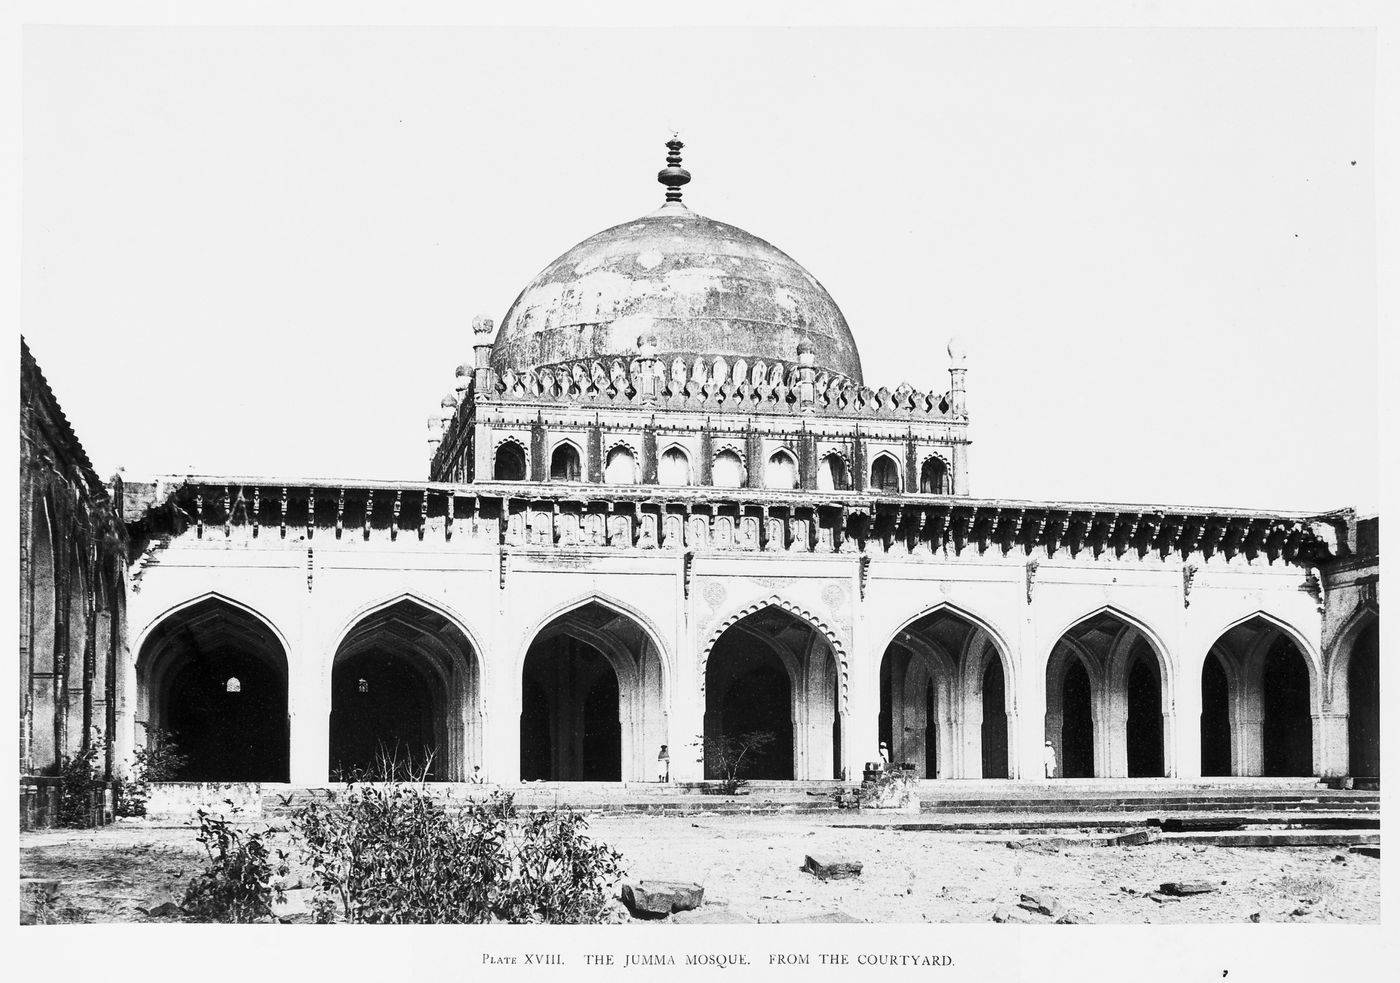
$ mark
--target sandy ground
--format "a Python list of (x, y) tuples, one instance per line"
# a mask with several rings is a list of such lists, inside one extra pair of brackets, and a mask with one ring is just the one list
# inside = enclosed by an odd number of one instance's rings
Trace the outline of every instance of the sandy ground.
[[(1378, 922), (1380, 915), (1380, 863), (1343, 847), (1253, 848), (1200, 847), (1166, 842), (1131, 848), (1075, 846), (1048, 852), (1009, 849), (1003, 842), (974, 834), (837, 827), (851, 821), (847, 813), (814, 816), (682, 816), (608, 815), (591, 817), (592, 833), (622, 851), (630, 877), (698, 881), (706, 888), (703, 911), (761, 922), (842, 919), (884, 923), (974, 923), (991, 921), (998, 908), (1009, 906), (1030, 923), (1049, 919), (1015, 908), (1022, 892), (1052, 895), (1083, 921), (1098, 923), (1223, 923), (1300, 921)], [(63, 880), (55, 908), (65, 921), (146, 921), (145, 909), (182, 897), (185, 883), (204, 858), (191, 828), (124, 820), (100, 830), (57, 830), (23, 834), (20, 839), (20, 876)], [(820, 881), (800, 869), (807, 854), (860, 860), (865, 866), (859, 879)], [(1207, 881), (1220, 885), (1216, 891), (1161, 903), (1146, 896), (1167, 881)]]

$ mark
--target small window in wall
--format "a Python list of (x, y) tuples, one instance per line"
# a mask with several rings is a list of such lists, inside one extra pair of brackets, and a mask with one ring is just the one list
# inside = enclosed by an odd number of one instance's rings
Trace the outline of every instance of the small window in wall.
[(504, 481), (526, 481), (526, 462), (524, 448), (512, 441), (506, 441), (497, 448), (495, 456), (493, 476), (495, 480)]
[(567, 482), (576, 482), (582, 480), (582, 472), (580, 458), (578, 451), (571, 443), (561, 443), (553, 452), (551, 457), (550, 474), (550, 481)]
[(363, 694), (369, 692), (369, 685), (368, 680), (362, 677), (357, 680), (357, 691)]
[(712, 484), (717, 487), (737, 488), (742, 486), (744, 482), (744, 465), (738, 454), (734, 450), (725, 449), (716, 454), (713, 464), (712, 475)]
[(900, 480), (898, 464), (889, 456), (883, 453), (872, 462), (870, 481), (870, 490), (885, 493), (898, 493), (900, 489)]
[(927, 494), (948, 494), (947, 483), (947, 468), (943, 461), (936, 458), (930, 458), (923, 463), (920, 478), (920, 492)]
[(625, 446), (619, 446), (613, 448), (607, 455), (604, 479), (607, 484), (635, 484), (637, 480), (637, 466), (636, 459), (631, 449)]
[(791, 454), (784, 450), (779, 450), (770, 456), (764, 476), (766, 488), (790, 490), (798, 487), (798, 477), (796, 461)]
[(691, 484), (690, 461), (684, 450), (677, 447), (673, 447), (666, 450), (662, 455), (658, 465), (658, 483), (662, 485), (681, 486), (687, 486)]
[(225, 688), (227, 693), (241, 693), (241, 681), (236, 677), (230, 677), (226, 682)]
[(849, 489), (849, 480), (845, 461), (839, 454), (831, 453), (823, 457), (818, 469), (818, 489), (825, 491), (842, 491)]

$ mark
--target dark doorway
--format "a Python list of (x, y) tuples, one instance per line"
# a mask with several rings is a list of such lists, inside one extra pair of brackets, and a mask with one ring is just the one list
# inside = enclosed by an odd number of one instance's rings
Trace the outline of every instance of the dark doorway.
[(936, 689), (931, 680), (925, 688), (924, 698), (925, 704), (925, 725), (924, 734), (925, 746), (924, 777), (932, 779), (938, 777), (938, 726)]
[(336, 662), (332, 676), (332, 706), (330, 730), (332, 780), (439, 780), (444, 764), (434, 736), (434, 704), (431, 681), (424, 676), (424, 668), (401, 656), (386, 651), (370, 649)]
[(1128, 674), (1127, 687), (1128, 704), (1127, 727), (1127, 764), (1129, 777), (1164, 777), (1163, 725), (1160, 678), (1156, 665), (1150, 657), (1140, 656), (1134, 660)]
[(984, 671), (982, 683), (982, 777), (1004, 779), (1009, 777), (1008, 754), (1008, 743), (1004, 672), (999, 657), (992, 657)]
[(621, 732), (618, 682), (614, 669), (599, 649), (569, 635), (558, 635), (532, 645), (525, 661), (520, 723), (521, 743), (521, 776), (523, 780), (569, 781), (621, 781)]
[(212, 598), (193, 605), (169, 617), (151, 632), (138, 658), (136, 675), (147, 700), (148, 728), (167, 732), (187, 761), (175, 779), (201, 782), (287, 781), (289, 755), (286, 656), (278, 638), (260, 619), (223, 599)]
[[(755, 779), (788, 780), (794, 778), (794, 760), (791, 687), (787, 671), (776, 655), (761, 645), (747, 642), (735, 644), (723, 637), (712, 654), (707, 667), (705, 734), (707, 742), (726, 737), (737, 739), (745, 733), (769, 732), (774, 740), (759, 752), (745, 759), (742, 777)], [(705, 777), (711, 779), (724, 778), (717, 763), (706, 756)]]
[(1380, 738), (1378, 640), (1378, 622), (1373, 622), (1355, 641), (1348, 668), (1349, 718), (1349, 773), (1354, 777), (1379, 778)]
[(1091, 691), (1088, 673), (1080, 659), (1071, 657), (1067, 665), (1063, 684), (1060, 774), (1066, 778), (1094, 777), (1093, 747), (1094, 741)]
[(506, 481), (522, 481), (526, 479), (526, 461), (524, 448), (510, 440), (501, 444), (497, 449), (495, 454), (493, 475), (495, 480)]
[(1314, 774), (1312, 759), (1312, 727), (1309, 672), (1304, 658), (1289, 638), (1280, 636), (1268, 651), (1263, 668), (1263, 741), (1264, 775), (1270, 777), (1307, 776)]
[(226, 649), (186, 663), (169, 681), (165, 720), (174, 744), (189, 760), (178, 776), (181, 781), (287, 781), (287, 694), (281, 677), (262, 659), (245, 651)]
[(1206, 656), (1202, 672), (1202, 709), (1200, 721), (1201, 745), (1201, 772), (1204, 777), (1219, 777), (1233, 775), (1231, 746), (1232, 740), (1230, 720), (1228, 678), (1218, 656), (1212, 652)]

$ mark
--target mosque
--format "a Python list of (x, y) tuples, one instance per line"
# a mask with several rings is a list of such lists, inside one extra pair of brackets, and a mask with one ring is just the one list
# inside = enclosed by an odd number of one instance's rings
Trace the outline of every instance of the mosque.
[[(855, 779), (880, 746), (926, 779), (1045, 781), (1048, 745), (1059, 777), (1379, 776), (1378, 543), (1375, 517), (974, 497), (970, 483), (968, 357), (959, 341), (948, 343), (947, 384), (870, 388), (851, 327), (819, 280), (781, 250), (735, 226), (690, 211), (679, 139), (669, 142), (659, 208), (594, 235), (563, 253), (526, 286), (501, 320), (475, 319), (471, 355), (429, 422), (426, 476), (395, 483), (232, 476), (98, 483), (71, 430), (55, 424), (22, 446), (21, 773), (33, 784), (97, 733), (109, 735), (108, 767), (117, 770), (155, 729), (172, 734), (187, 758), (182, 779), (320, 785), (353, 775), (390, 747), (440, 781), (656, 782), (663, 754), (673, 782), (718, 777), (697, 748), (705, 741), (759, 730), (773, 734), (748, 775), (771, 780)], [(23, 402), (38, 420), (63, 419), (36, 365)]]

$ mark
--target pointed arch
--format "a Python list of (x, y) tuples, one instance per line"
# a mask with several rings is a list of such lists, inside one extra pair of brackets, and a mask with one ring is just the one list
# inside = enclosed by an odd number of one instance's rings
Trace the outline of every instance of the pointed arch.
[(1011, 649), (1004, 634), (982, 615), (960, 604), (942, 601), (922, 609), (899, 624), (897, 628), (889, 634), (879, 651), (883, 652), (914, 624), (930, 616), (945, 612), (970, 623), (988, 637), (995, 652), (1000, 658), (1005, 676), (1007, 708), (1008, 712), (1016, 711), (1016, 695), (1018, 691), (1018, 669), (1011, 657)]
[(581, 594), (559, 604), (536, 618), (531, 628), (526, 632), (517, 648), (515, 666), (518, 670), (531, 646), (541, 633), (555, 621), (573, 612), (594, 604), (607, 609), (636, 623), (658, 654), (663, 674), (663, 681), (669, 701), (674, 671), (674, 657), (655, 621), (639, 608), (605, 592), (593, 591)]
[(1328, 661), (1323, 698), (1326, 707), (1345, 708), (1349, 702), (1349, 689), (1348, 672), (1356, 643), (1363, 632), (1379, 621), (1378, 607), (1370, 604), (1363, 604), (1353, 611), (1336, 634), (1329, 648), (1330, 656)]
[[(1282, 618), (1263, 610), (1259, 609), (1236, 618), (1207, 636), (1213, 638), (1212, 647), (1233, 630), (1257, 619), (1281, 633), (1291, 641), (1302, 656), (1307, 667), (1310, 682), (1312, 713), (1319, 713), (1323, 707), (1324, 693), (1324, 676), (1320, 654), (1309, 638), (1294, 625)], [(1255, 657), (1251, 655), (1242, 659), (1245, 670)]]
[[(288, 689), (290, 650), (285, 636), (273, 621), (252, 607), (213, 590), (172, 606), (155, 618), (140, 632), (135, 663), (138, 724), (170, 731), (188, 760), (179, 778), (191, 781), (285, 781), (289, 757), (288, 728)], [(235, 676), (241, 684), (231, 691), (226, 682)]]
[(824, 638), (830, 646), (837, 661), (839, 672), (839, 688), (840, 710), (843, 714), (849, 710), (849, 661), (844, 644), (836, 629), (815, 613), (778, 595), (774, 594), (733, 611), (712, 630), (700, 650), (698, 664), (699, 692), (702, 704), (705, 697), (706, 670), (711, 652), (725, 631), (739, 621), (771, 606), (787, 612), (806, 624)]
[(477, 664), (476, 668), (484, 688), (487, 678), (487, 661), (477, 633), (461, 613), (446, 602), (434, 600), (412, 590), (390, 593), (361, 604), (345, 617), (329, 643), (323, 650), (321, 662), (321, 677), (323, 686), (327, 683), (334, 659), (352, 631), (367, 619), (400, 603), (416, 605), (443, 618), (462, 634), (470, 647)]

